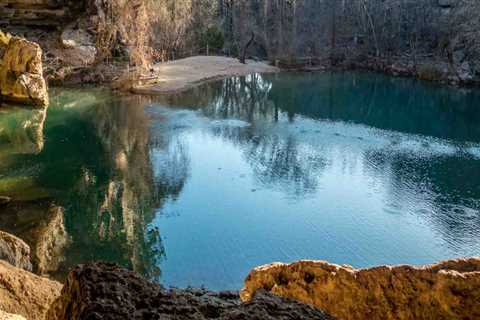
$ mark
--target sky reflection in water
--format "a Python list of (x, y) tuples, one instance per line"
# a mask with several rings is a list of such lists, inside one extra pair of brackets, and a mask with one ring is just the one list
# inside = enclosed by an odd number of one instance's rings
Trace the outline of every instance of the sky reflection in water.
[(155, 181), (164, 184), (171, 179), (184, 179), (181, 192), (164, 202), (151, 225), (159, 228), (167, 254), (161, 262), (162, 283), (183, 286), (204, 284), (215, 289), (238, 288), (250, 269), (259, 264), (300, 259), (320, 259), (362, 267), (379, 264), (424, 263), (454, 257), (480, 254), (480, 158), (478, 152), (480, 137), (480, 110), (474, 102), (480, 101), (478, 92), (446, 88), (406, 79), (394, 79), (375, 74), (356, 73), (286, 74), (227, 79), (154, 104), (146, 109), (153, 122), (151, 130), (151, 159)]

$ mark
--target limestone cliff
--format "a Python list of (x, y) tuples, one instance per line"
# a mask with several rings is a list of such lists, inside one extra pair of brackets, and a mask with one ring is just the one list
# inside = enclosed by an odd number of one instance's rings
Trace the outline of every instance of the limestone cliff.
[(1, 48), (0, 53), (0, 100), (10, 101), (23, 104), (29, 104), (41, 107), (48, 106), (48, 98), (46, 82), (43, 77), (42, 56), (42, 51), (39, 45), (18, 37), (10, 37), (7, 43), (0, 43)]
[(83, 9), (86, 1), (80, 0), (2, 0), (0, 3), (0, 24), (7, 25), (24, 25), (40, 27), (51, 26), (56, 26), (60, 25), (75, 14)]
[(422, 267), (402, 266), (391, 267), (387, 266), (358, 270), (348, 266), (340, 266), (321, 261), (302, 261), (290, 264), (277, 263), (256, 268), (247, 277), (241, 295), (242, 301), (250, 301), (257, 290), (264, 289), (281, 297), (293, 299), (315, 306), (342, 320), (380, 320), (463, 319), (480, 319), (480, 257), (471, 259), (446, 261), (441, 263)]

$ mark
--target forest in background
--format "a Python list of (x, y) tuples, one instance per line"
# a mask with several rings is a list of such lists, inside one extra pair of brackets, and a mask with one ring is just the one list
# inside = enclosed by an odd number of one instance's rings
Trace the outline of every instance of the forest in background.
[(149, 46), (153, 48), (156, 60), (169, 60), (199, 54), (217, 54), (238, 55), (253, 33), (256, 39), (248, 54), (254, 57), (273, 59), (293, 59), (301, 57), (329, 58), (333, 63), (366, 55), (384, 58), (405, 55), (414, 61), (425, 56), (439, 57), (457, 65), (467, 60), (477, 72), (480, 67), (480, 2), (476, 0), (273, 0), (144, 0), (150, 29), (146, 35)]
[[(280, 66), (295, 66), (307, 60), (311, 64), (349, 68), (360, 67), (385, 71), (401, 75), (418, 75), (421, 68), (426, 79), (458, 79), (462, 82), (480, 82), (480, 1), (476, 0), (85, 0), (79, 1), (57, 0), (52, 8), (65, 9), (70, 14), (61, 23), (52, 18), (52, 23), (61, 36), (49, 33), (39, 37), (23, 33), (7, 22), (3, 27), (14, 34), (19, 34), (40, 43), (43, 49), (52, 56), (57, 54), (50, 49), (58, 45), (44, 40), (60, 39), (67, 43), (79, 30), (84, 34), (78, 43), (90, 42), (92, 57), (88, 62), (95, 60), (95, 65), (115, 62), (125, 62), (132, 66), (149, 66), (153, 63), (200, 55), (223, 55), (237, 57), (242, 56), (248, 42), (252, 42), (246, 54), (250, 58), (270, 61)], [(26, 24), (24, 17), (19, 15), (16, 23)], [(38, 23), (44, 24), (50, 22), (39, 15)], [(38, 7), (36, 0), (31, 3), (32, 8)], [(46, 61), (48, 67), (56, 62)], [(30, 28), (39, 29), (28, 22)]]

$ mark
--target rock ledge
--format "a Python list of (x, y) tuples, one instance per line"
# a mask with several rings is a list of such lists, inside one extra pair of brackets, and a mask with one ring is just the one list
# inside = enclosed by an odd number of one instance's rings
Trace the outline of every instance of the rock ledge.
[(357, 269), (347, 266), (340, 266), (321, 261), (301, 261), (290, 264), (277, 263), (256, 268), (247, 277), (241, 295), (242, 301), (250, 301), (257, 290), (262, 289), (282, 297), (296, 300), (319, 308), (340, 319), (350, 320), (403, 319), (480, 319), (480, 258), (446, 261), (422, 267), (402, 266), (386, 266), (367, 269)]

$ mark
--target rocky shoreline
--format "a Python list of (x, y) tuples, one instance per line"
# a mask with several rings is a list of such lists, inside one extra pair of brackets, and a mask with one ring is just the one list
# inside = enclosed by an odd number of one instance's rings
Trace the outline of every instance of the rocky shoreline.
[(8, 261), (0, 261), (0, 319), (62, 320), (67, 319), (218, 319), (310, 319), (329, 320), (333, 318), (316, 308), (259, 290), (249, 302), (243, 303), (240, 299), (239, 293), (234, 291), (212, 292), (205, 289), (166, 289), (158, 284), (150, 282), (139, 275), (114, 264), (102, 263), (93, 263), (76, 266), (69, 274), (64, 284), (31, 273), (30, 248), (20, 239), (4, 232), (0, 232), (0, 258)]
[[(11, 100), (23, 102), (30, 98), (35, 106), (48, 104), (47, 84), (58, 86), (76, 86), (88, 84), (102, 84), (117, 89), (122, 89), (138, 94), (159, 95), (179, 92), (206, 82), (230, 76), (245, 75), (251, 73), (266, 73), (282, 71), (303, 71), (362, 70), (379, 72), (396, 77), (408, 77), (458, 86), (480, 86), (480, 77), (471, 65), (463, 60), (464, 55), (460, 52), (452, 56), (452, 61), (430, 55), (413, 56), (408, 54), (385, 57), (358, 54), (302, 58), (276, 59), (272, 61), (261, 61), (254, 57), (245, 65), (240, 64), (236, 58), (219, 56), (194, 56), (189, 58), (154, 64), (147, 70), (130, 66), (123, 58), (114, 63), (97, 62), (99, 51), (95, 43), (94, 16), (87, 19), (82, 16), (74, 23), (59, 29), (46, 31), (39, 29), (20, 27), (10, 28), (6, 31), (12, 31), (21, 37), (12, 37), (12, 45), (0, 44), (0, 53), (4, 62), (0, 64), (0, 86), (4, 87), (0, 94)], [(16, 84), (6, 84), (6, 72), (17, 74)], [(23, 56), (22, 62), (28, 56), (29, 63), (18, 64), (18, 56)]]
[(51, 306), (45, 318), (46, 320), (75, 319), (184, 319), (303, 319), (333, 319), (323, 312), (307, 305), (278, 297), (268, 293), (258, 292), (249, 303), (241, 303), (237, 292), (221, 292), (217, 293), (202, 289), (166, 289), (157, 284), (148, 281), (133, 272), (118, 267), (112, 264), (95, 263), (79, 266), (71, 271), (59, 297)]
[(478, 319), (480, 315), (480, 258), (452, 260), (422, 267), (404, 266), (384, 266), (361, 270), (320, 261), (301, 261), (290, 264), (277, 263), (256, 268), (249, 274), (241, 291), (212, 292), (205, 289), (167, 289), (115, 264), (95, 263), (80, 265), (71, 270), (64, 284), (33, 274), (27, 270), (32, 266), (24, 262), (30, 259), (28, 247), (23, 241), (2, 231), (0, 235), (0, 257), (10, 262), (0, 261), (0, 313), (1, 319), (43, 319), (47, 320), (74, 319), (285, 319), (350, 319)]
[(242, 301), (249, 301), (257, 290), (262, 289), (285, 298), (294, 299), (319, 308), (340, 319), (351, 320), (374, 319), (476, 319), (480, 317), (480, 258), (471, 258), (445, 261), (435, 264), (420, 267), (408, 266), (383, 266), (367, 269), (355, 269), (349, 266), (341, 266), (322, 261), (301, 261), (290, 264), (279, 263), (257, 267), (247, 276), (241, 295)]
[(456, 86), (475, 87), (480, 86), (480, 78), (471, 67), (468, 63), (459, 61), (455, 62), (449, 62), (433, 56), (427, 56), (415, 58), (408, 56), (379, 57), (364, 55), (354, 55), (350, 57), (344, 57), (334, 60), (330, 57), (320, 58), (302, 58), (287, 60), (277, 60), (273, 63), (283, 70), (290, 71), (316, 72), (327, 71), (341, 71), (362, 70), (383, 73), (395, 77), (404, 77)]

